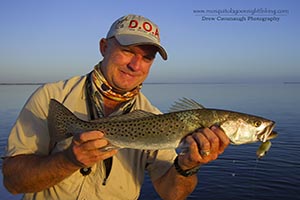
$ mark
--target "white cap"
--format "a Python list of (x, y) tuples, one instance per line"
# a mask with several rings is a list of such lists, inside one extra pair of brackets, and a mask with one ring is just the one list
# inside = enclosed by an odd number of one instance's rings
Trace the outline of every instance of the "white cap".
[(120, 44), (124, 46), (133, 45), (153, 45), (157, 47), (160, 54), (163, 59), (167, 61), (167, 53), (160, 43), (159, 29), (158, 26), (148, 19), (142, 16), (134, 15), (128, 15), (120, 18), (115, 21), (112, 25), (106, 37), (107, 38), (115, 37)]

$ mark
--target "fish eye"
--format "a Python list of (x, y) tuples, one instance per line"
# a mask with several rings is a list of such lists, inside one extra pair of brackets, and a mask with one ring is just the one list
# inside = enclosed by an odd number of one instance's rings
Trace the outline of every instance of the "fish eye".
[(261, 124), (261, 122), (259, 121), (255, 121), (254, 124), (255, 127), (259, 127)]

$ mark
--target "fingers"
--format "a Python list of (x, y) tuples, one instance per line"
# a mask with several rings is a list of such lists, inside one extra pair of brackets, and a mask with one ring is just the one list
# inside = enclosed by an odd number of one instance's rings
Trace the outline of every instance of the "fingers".
[(205, 128), (193, 134), (194, 139), (196, 140), (199, 145), (200, 154), (203, 156), (209, 156), (207, 155), (201, 154), (201, 152), (209, 152), (209, 154), (212, 158), (216, 159), (219, 154), (223, 153), (225, 149), (229, 144), (229, 140), (225, 133), (219, 128), (215, 126), (214, 126), (210, 128), (212, 129)]
[(75, 134), (73, 137), (73, 141), (77, 144), (81, 144), (88, 141), (100, 139), (104, 137), (104, 134), (102, 132), (98, 131), (89, 131), (91, 132), (87, 132), (79, 134)]
[[(108, 141), (104, 138), (104, 134), (102, 132), (96, 131), (89, 131), (91, 132), (87, 132), (79, 134), (74, 135), (71, 145), (68, 150), (69, 150), (67, 154), (68, 157), (70, 161), (77, 165), (81, 167), (87, 167), (91, 166), (97, 162), (108, 158), (111, 157), (117, 153), (117, 150), (112, 148), (107, 148), (107, 145), (109, 145)], [(104, 151), (102, 150), (105, 149)]]
[(223, 130), (215, 126), (214, 126), (211, 128), (218, 137), (219, 141), (219, 154), (222, 154), (227, 147), (230, 143), (230, 141), (226, 134), (222, 131)]
[(108, 142), (105, 138), (104, 140), (104, 135), (102, 132), (96, 131), (90, 131), (92, 132), (87, 132), (83, 134), (79, 134), (75, 135), (74, 134), (73, 141), (76, 146), (80, 146), (81, 150), (88, 151), (102, 148), (108, 145)]
[(217, 159), (219, 155), (223, 153), (226, 148), (229, 144), (229, 140), (225, 133), (219, 128), (214, 125), (211, 129), (207, 128), (202, 129), (198, 130), (194, 133), (186, 138), (186, 142), (189, 146), (189, 152), (180, 156), (183, 157), (178, 160), (184, 167), (188, 168), (192, 168), (198, 165), (207, 163)]

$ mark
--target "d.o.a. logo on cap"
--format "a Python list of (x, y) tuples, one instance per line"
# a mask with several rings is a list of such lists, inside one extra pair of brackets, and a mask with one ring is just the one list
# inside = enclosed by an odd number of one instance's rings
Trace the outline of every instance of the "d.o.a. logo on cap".
[(144, 21), (144, 22), (133, 19), (131, 20), (130, 21), (128, 27), (129, 30), (136, 31), (141, 31), (152, 34), (153, 36), (157, 37), (158, 40), (159, 38), (159, 31), (157, 27), (151, 23), (147, 21)]

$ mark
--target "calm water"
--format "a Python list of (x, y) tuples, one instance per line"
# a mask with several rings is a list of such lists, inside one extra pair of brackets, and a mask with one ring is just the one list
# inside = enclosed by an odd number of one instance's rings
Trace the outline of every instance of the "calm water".
[[(229, 109), (263, 116), (275, 120), (277, 123), (276, 130), (280, 133), (279, 137), (274, 140), (270, 152), (262, 160), (256, 161), (255, 152), (260, 144), (253, 144), (237, 146), (230, 146), (219, 159), (209, 164), (202, 167), (198, 175), (199, 182), (195, 190), (188, 199), (255, 199), (262, 200), (286, 198), (289, 199), (300, 199), (300, 150), (299, 146), (300, 142), (300, 108), (299, 104), (300, 100), (300, 84), (170, 84), (145, 84), (142, 91), (151, 99), (153, 104), (160, 108), (163, 112), (167, 112), (170, 105), (179, 98), (184, 97), (193, 98), (202, 104), (207, 107)], [(20, 110), (29, 96), (38, 86), (6, 86), (0, 85), (0, 153), (2, 154), (4, 150), (8, 133), (16, 118)], [(142, 191), (140, 199), (159, 199), (155, 193), (150, 183), (149, 179), (146, 179)], [(20, 195), (14, 197), (8, 193), (0, 182), (0, 187), (1, 199), (21, 199)]]

